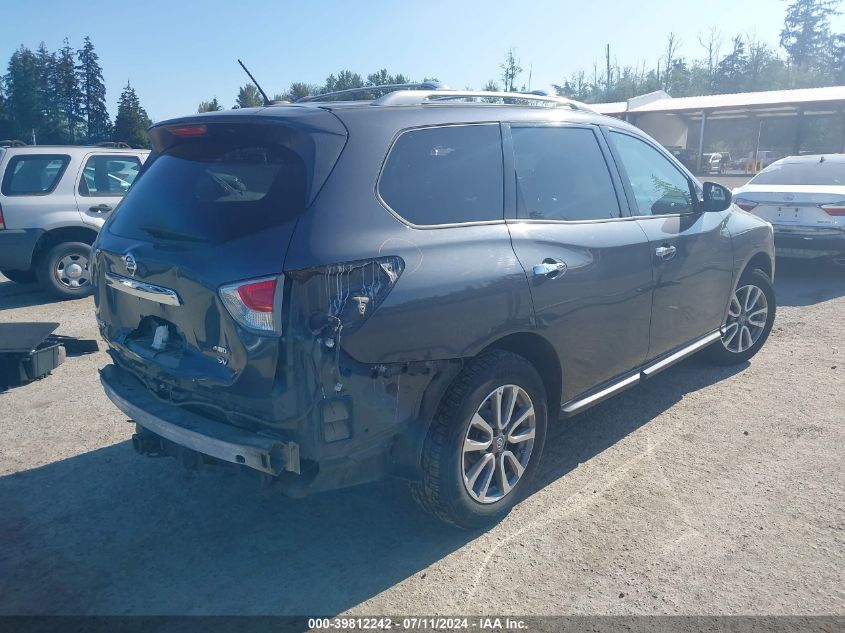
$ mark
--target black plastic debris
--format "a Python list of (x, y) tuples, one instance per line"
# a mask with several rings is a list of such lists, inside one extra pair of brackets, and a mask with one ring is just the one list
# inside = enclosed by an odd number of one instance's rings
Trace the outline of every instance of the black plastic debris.
[(62, 343), (49, 339), (52, 332), (59, 327), (59, 323), (22, 322), (24, 323), (0, 323), (0, 386), (10, 387), (20, 385), (44, 377), (61, 364), (66, 359), (66, 351)]

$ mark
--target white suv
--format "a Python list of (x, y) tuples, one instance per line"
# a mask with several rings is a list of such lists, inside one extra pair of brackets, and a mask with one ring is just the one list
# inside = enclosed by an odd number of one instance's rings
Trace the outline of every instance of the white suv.
[(90, 247), (103, 223), (131, 185), (150, 150), (137, 150), (126, 147), (80, 146), (13, 146), (0, 149), (0, 272), (10, 280), (20, 283), (39, 282), (44, 288), (60, 298), (72, 298), (87, 295), (91, 292), (90, 276), (88, 268)]

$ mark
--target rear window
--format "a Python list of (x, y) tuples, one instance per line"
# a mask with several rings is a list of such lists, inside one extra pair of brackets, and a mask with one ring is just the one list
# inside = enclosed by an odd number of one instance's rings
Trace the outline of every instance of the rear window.
[(111, 233), (127, 237), (148, 240), (152, 238), (186, 241), (220, 242), (239, 238), (294, 219), (304, 209), (307, 189), (305, 167), (302, 159), (296, 152), (278, 145), (207, 140), (177, 145), (155, 158), (122, 201), (110, 226)]
[(5, 196), (25, 195), (41, 195), (49, 193), (56, 187), (69, 162), (70, 157), (66, 155), (41, 154), (37, 155), (25, 155), (13, 156), (8, 162), (0, 189)]
[(391, 149), (379, 182), (379, 192), (386, 205), (413, 225), (433, 225), (498, 220), (503, 220), (503, 175), (501, 137), (498, 124), (484, 124), (417, 129), (403, 133)]
[(827, 160), (823, 162), (800, 162), (772, 164), (749, 182), (749, 184), (762, 185), (802, 185), (835, 186), (845, 185), (845, 163)]

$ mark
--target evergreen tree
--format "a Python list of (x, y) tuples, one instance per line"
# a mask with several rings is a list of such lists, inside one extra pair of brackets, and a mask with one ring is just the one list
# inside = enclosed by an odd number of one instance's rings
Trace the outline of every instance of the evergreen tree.
[(72, 144), (78, 142), (84, 134), (82, 130), (82, 105), (83, 97), (76, 70), (74, 52), (66, 37), (63, 46), (56, 56), (54, 93), (50, 96), (58, 105), (61, 119), (62, 131), (66, 141)]
[(199, 102), (200, 103), (196, 112), (201, 113), (219, 111), (223, 110), (223, 107), (219, 103), (215, 96), (212, 100)]
[(830, 17), (836, 14), (837, 0), (793, 0), (788, 6), (783, 29), (780, 35), (780, 44), (787, 52), (790, 63), (799, 67), (814, 69), (823, 68), (830, 38), (829, 28)]
[(734, 93), (743, 90), (745, 74), (748, 60), (745, 49), (745, 44), (741, 36), (735, 36), (732, 40), (732, 52), (720, 61), (717, 67), (716, 76), (716, 83), (717, 93)]
[(40, 143), (62, 143), (65, 139), (62, 129), (61, 116), (58, 103), (54, 96), (56, 89), (56, 68), (57, 62), (56, 55), (48, 50), (45, 43), (41, 42), (35, 54), (36, 60), (36, 69), (37, 87), (42, 117), (36, 132), (37, 138)]
[(261, 107), (264, 103), (263, 98), (257, 88), (253, 83), (249, 83), (240, 88), (236, 101), (235, 108)]
[(81, 115), (84, 121), (87, 141), (91, 143), (102, 142), (109, 138), (111, 133), (111, 124), (105, 101), (106, 91), (101, 68), (98, 62), (98, 56), (89, 37), (85, 36), (83, 48), (78, 52), (78, 80), (82, 92)]
[(0, 139), (6, 139), (12, 136), (12, 123), (10, 114), (8, 110), (8, 104), (5, 93), (5, 85), (4, 78), (0, 75)]
[(118, 108), (113, 130), (113, 140), (117, 142), (124, 142), (133, 147), (149, 148), (149, 139), (146, 132), (151, 122), (145, 110), (140, 104), (139, 98), (129, 81), (119, 97)]
[(512, 48), (507, 51), (505, 60), (500, 66), (502, 72), (501, 76), (503, 83), (503, 90), (507, 92), (515, 91), (516, 79), (523, 70), (520, 65), (520, 61), (515, 56), (515, 52)]
[(30, 143), (35, 130), (40, 130), (43, 119), (42, 112), (41, 94), (39, 90), (39, 71), (36, 56), (23, 45), (11, 55), (5, 80), (7, 108), (11, 121), (10, 136)]
[(294, 82), (285, 93), (275, 95), (274, 99), (279, 100), (294, 102), (298, 99), (317, 94), (321, 91), (321, 87), (303, 82)]
[(360, 74), (347, 70), (341, 70), (336, 77), (333, 73), (327, 77), (325, 84), (321, 91), (323, 93), (363, 87), (365, 85)]

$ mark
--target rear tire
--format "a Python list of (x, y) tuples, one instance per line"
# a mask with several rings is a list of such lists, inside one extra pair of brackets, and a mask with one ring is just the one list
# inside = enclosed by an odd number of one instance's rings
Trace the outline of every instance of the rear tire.
[(80, 298), (91, 294), (92, 290), (89, 265), (90, 259), (90, 245), (82, 242), (64, 242), (52, 247), (41, 257), (36, 269), (39, 281), (44, 289), (60, 299), (67, 299)]
[(723, 333), (722, 338), (705, 350), (706, 357), (712, 362), (722, 365), (732, 365), (747, 361), (757, 353), (766, 341), (772, 328), (776, 312), (776, 299), (773, 285), (768, 275), (760, 269), (754, 269), (743, 274), (731, 296), (727, 320), (722, 328)]
[(492, 350), (476, 358), (465, 367), (444, 396), (424, 443), (422, 459), (423, 480), (411, 484), (412, 495), (422, 508), (446, 522), (468, 529), (478, 528), (501, 520), (527, 493), (541, 457), (547, 426), (547, 401), (543, 383), (534, 367), (522, 356), (499, 350)]
[(29, 284), (37, 282), (37, 277), (34, 271), (30, 270), (2, 270), (0, 272), (9, 280), (19, 284)]

